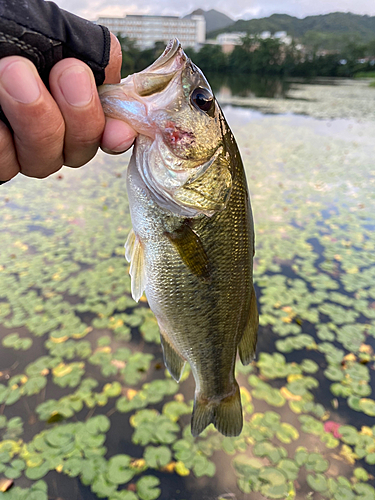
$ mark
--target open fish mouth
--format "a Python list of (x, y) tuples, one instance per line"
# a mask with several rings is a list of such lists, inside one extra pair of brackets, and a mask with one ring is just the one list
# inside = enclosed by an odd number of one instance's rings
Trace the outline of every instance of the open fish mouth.
[(145, 70), (147, 73), (153, 71), (163, 68), (165, 66), (177, 56), (178, 52), (180, 52), (180, 56), (183, 61), (188, 60), (182, 48), (181, 44), (177, 38), (174, 38), (169, 41), (164, 51), (158, 59), (150, 66)]

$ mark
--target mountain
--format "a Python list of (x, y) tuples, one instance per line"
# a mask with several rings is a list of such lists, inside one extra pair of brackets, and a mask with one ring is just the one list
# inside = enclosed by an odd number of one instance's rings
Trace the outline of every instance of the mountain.
[(189, 18), (194, 15), (204, 15), (206, 22), (206, 33), (217, 30), (221, 30), (230, 26), (234, 24), (234, 20), (222, 13), (214, 9), (207, 11), (202, 10), (204, 9), (198, 9), (183, 18)]
[(307, 33), (312, 31), (321, 34), (340, 36), (345, 35), (354, 36), (364, 42), (367, 42), (375, 39), (375, 16), (372, 17), (367, 15), (362, 16), (350, 13), (336, 12), (328, 14), (313, 16), (309, 16), (302, 19), (284, 14), (274, 14), (266, 18), (246, 20), (239, 20), (224, 29), (219, 29), (211, 31), (207, 30), (207, 38), (215, 38), (219, 33), (226, 32), (237, 32), (242, 31), (254, 34), (260, 33), (263, 31), (269, 31), (273, 33), (277, 31), (287, 31), (288, 35), (298, 38), (303, 37)]

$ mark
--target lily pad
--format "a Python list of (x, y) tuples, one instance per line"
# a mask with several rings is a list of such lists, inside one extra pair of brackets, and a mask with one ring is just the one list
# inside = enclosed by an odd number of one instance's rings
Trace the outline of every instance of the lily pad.
[(109, 459), (107, 469), (106, 476), (109, 482), (115, 484), (122, 484), (126, 483), (132, 479), (135, 473), (135, 471), (129, 468), (131, 462), (131, 458), (127, 455), (117, 455)]
[(157, 477), (153, 476), (143, 476), (137, 483), (137, 493), (141, 500), (153, 500), (157, 499), (160, 495), (161, 491), (158, 487), (161, 481)]
[(280, 470), (269, 467), (260, 471), (259, 476), (259, 480), (263, 483), (260, 488), (262, 494), (269, 498), (274, 499), (278, 499), (285, 498), (287, 494), (288, 489), (287, 482), (287, 476)]
[(324, 475), (320, 474), (316, 474), (315, 476), (308, 474), (306, 478), (308, 485), (315, 491), (322, 493), (326, 491), (328, 487), (327, 481)]

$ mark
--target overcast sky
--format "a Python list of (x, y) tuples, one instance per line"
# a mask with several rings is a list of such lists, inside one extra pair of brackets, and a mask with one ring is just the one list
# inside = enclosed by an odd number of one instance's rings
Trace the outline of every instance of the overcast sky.
[(173, 15), (182, 16), (188, 14), (194, 10), (202, 7), (206, 10), (213, 8), (226, 14), (234, 19), (248, 19), (256, 17), (265, 17), (275, 13), (284, 13), (298, 17), (302, 17), (339, 11), (370, 15), (375, 16), (375, 0), (252, 0), (207, 0), (187, 0), (183, 2), (175, 0), (54, 0), (59, 6), (82, 17), (92, 20), (98, 19), (99, 15), (120, 16), (137, 13), (144, 14)]

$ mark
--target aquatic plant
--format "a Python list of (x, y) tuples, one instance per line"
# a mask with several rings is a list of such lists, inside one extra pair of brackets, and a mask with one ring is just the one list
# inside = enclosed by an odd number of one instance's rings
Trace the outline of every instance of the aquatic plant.
[[(54, 481), (66, 486), (73, 500), (83, 487), (87, 498), (107, 498), (111, 500), (146, 500), (174, 498), (181, 500), (195, 497), (204, 476), (211, 497), (230, 490), (251, 499), (255, 491), (267, 499), (299, 498), (374, 499), (375, 429), (374, 363), (375, 331), (375, 217), (374, 122), (324, 121), (288, 116), (258, 116), (247, 124), (248, 111), (226, 109), (244, 157), (256, 220), (256, 261), (255, 278), (261, 314), (258, 356), (253, 365), (237, 367), (244, 413), (244, 430), (238, 438), (223, 438), (210, 427), (197, 439), (192, 438), (189, 426), (193, 394), (187, 369), (179, 386), (168, 376), (163, 364), (157, 324), (143, 299), (138, 305), (130, 298), (130, 285), (123, 247), (130, 225), (123, 172), (128, 159), (99, 155), (87, 168), (73, 171), (67, 169), (43, 182), (21, 177), (1, 187), (0, 308), (0, 471), (0, 500), (40, 500), (63, 497)], [(230, 471), (233, 481), (229, 487), (220, 481), (223, 464)], [(328, 112), (335, 112), (334, 102)]]

